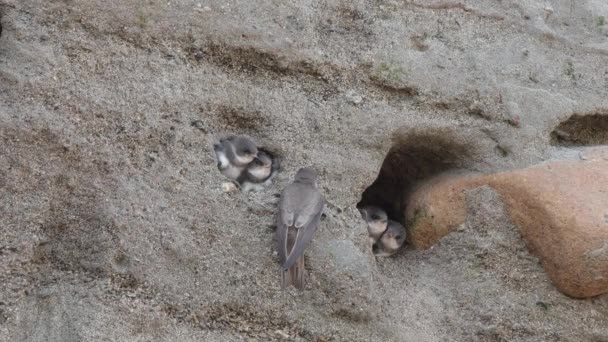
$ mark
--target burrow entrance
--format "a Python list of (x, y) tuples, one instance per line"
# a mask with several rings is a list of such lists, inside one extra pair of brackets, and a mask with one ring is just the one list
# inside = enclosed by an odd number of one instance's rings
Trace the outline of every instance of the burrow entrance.
[(586, 115), (582, 114), (575, 114), (559, 124), (552, 132), (550, 136), (552, 145), (565, 146), (577, 146), (600, 145), (604, 145), (608, 144), (608, 110), (605, 111)]
[(389, 218), (408, 226), (405, 217), (405, 209), (409, 197), (415, 189), (425, 181), (435, 176), (449, 172), (465, 171), (469, 168), (474, 155), (473, 147), (465, 142), (464, 136), (446, 128), (437, 128), (395, 133), (393, 139), (393, 145), (386, 156), (376, 179), (363, 193), (360, 200), (355, 207), (359, 209), (369, 205), (381, 207), (387, 212)]

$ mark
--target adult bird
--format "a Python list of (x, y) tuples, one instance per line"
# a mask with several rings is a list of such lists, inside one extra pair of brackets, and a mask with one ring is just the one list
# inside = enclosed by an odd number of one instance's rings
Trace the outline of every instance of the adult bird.
[(319, 224), (324, 205), (324, 199), (318, 189), (318, 176), (312, 168), (301, 168), (296, 174), (293, 181), (283, 191), (280, 198), (276, 232), (278, 253), (281, 265), (281, 285), (284, 290), (288, 285), (292, 285), (298, 289), (303, 289), (305, 280), (304, 250), (310, 242)]

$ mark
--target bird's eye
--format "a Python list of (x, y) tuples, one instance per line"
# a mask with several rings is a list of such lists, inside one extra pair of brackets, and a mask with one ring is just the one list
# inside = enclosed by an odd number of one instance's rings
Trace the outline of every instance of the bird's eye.
[(371, 216), (372, 220), (379, 220), (380, 218), (378, 215), (374, 214), (372, 215)]
[(396, 236), (395, 237), (396, 241), (397, 240), (401, 239), (401, 237), (402, 236), (398, 235)]

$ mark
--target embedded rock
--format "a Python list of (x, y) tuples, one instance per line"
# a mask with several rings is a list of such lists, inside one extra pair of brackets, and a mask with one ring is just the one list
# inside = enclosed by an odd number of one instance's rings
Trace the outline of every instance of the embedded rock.
[(465, 199), (465, 190), (479, 185), (483, 178), (474, 176), (458, 176), (454, 177), (441, 177), (424, 184), (412, 194), (408, 201), (405, 214), (408, 228), (408, 243), (416, 248), (425, 249), (430, 247), (442, 237), (455, 230), (466, 220), (467, 214)]
[(410, 244), (417, 248), (428, 248), (442, 237), (455, 230), (467, 217), (465, 198), (465, 190), (487, 184), (499, 192), (506, 204), (511, 218), (518, 227), (531, 252), (538, 256), (546, 272), (560, 291), (572, 297), (581, 298), (591, 297), (608, 292), (608, 161), (602, 158), (601, 148), (586, 152), (589, 160), (575, 161), (560, 161), (537, 165), (528, 168), (481, 177), (446, 177), (429, 182), (418, 189), (410, 198), (406, 212), (408, 223)]
[(545, 164), (513, 172), (494, 175), (488, 178), (489, 184), (500, 192), (507, 205), (511, 218), (518, 226), (531, 251), (539, 256), (543, 266), (551, 279), (562, 292), (572, 297), (581, 298), (594, 296), (608, 292), (608, 162), (600, 160), (591, 161), (564, 161)]

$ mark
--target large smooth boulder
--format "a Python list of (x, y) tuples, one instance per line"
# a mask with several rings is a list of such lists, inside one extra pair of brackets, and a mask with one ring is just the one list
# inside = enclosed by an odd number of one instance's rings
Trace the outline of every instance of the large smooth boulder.
[(546, 272), (560, 291), (572, 297), (580, 298), (591, 297), (608, 292), (608, 161), (603, 158), (590, 157), (585, 160), (552, 162), (518, 170), (480, 177), (451, 177), (437, 180), (421, 187), (411, 198), (406, 213), (410, 226), (410, 243), (417, 248), (428, 248), (441, 237), (456, 229), (467, 218), (463, 191), (487, 183), (501, 194), (512, 220), (517, 225), (531, 252), (539, 257)]
[(543, 267), (560, 291), (570, 296), (580, 298), (589, 297), (608, 292), (608, 161), (598, 160), (588, 161), (562, 161), (545, 164), (513, 172), (494, 175), (488, 178), (489, 184), (500, 192), (507, 206), (511, 218), (518, 226), (531, 251), (540, 257)]

